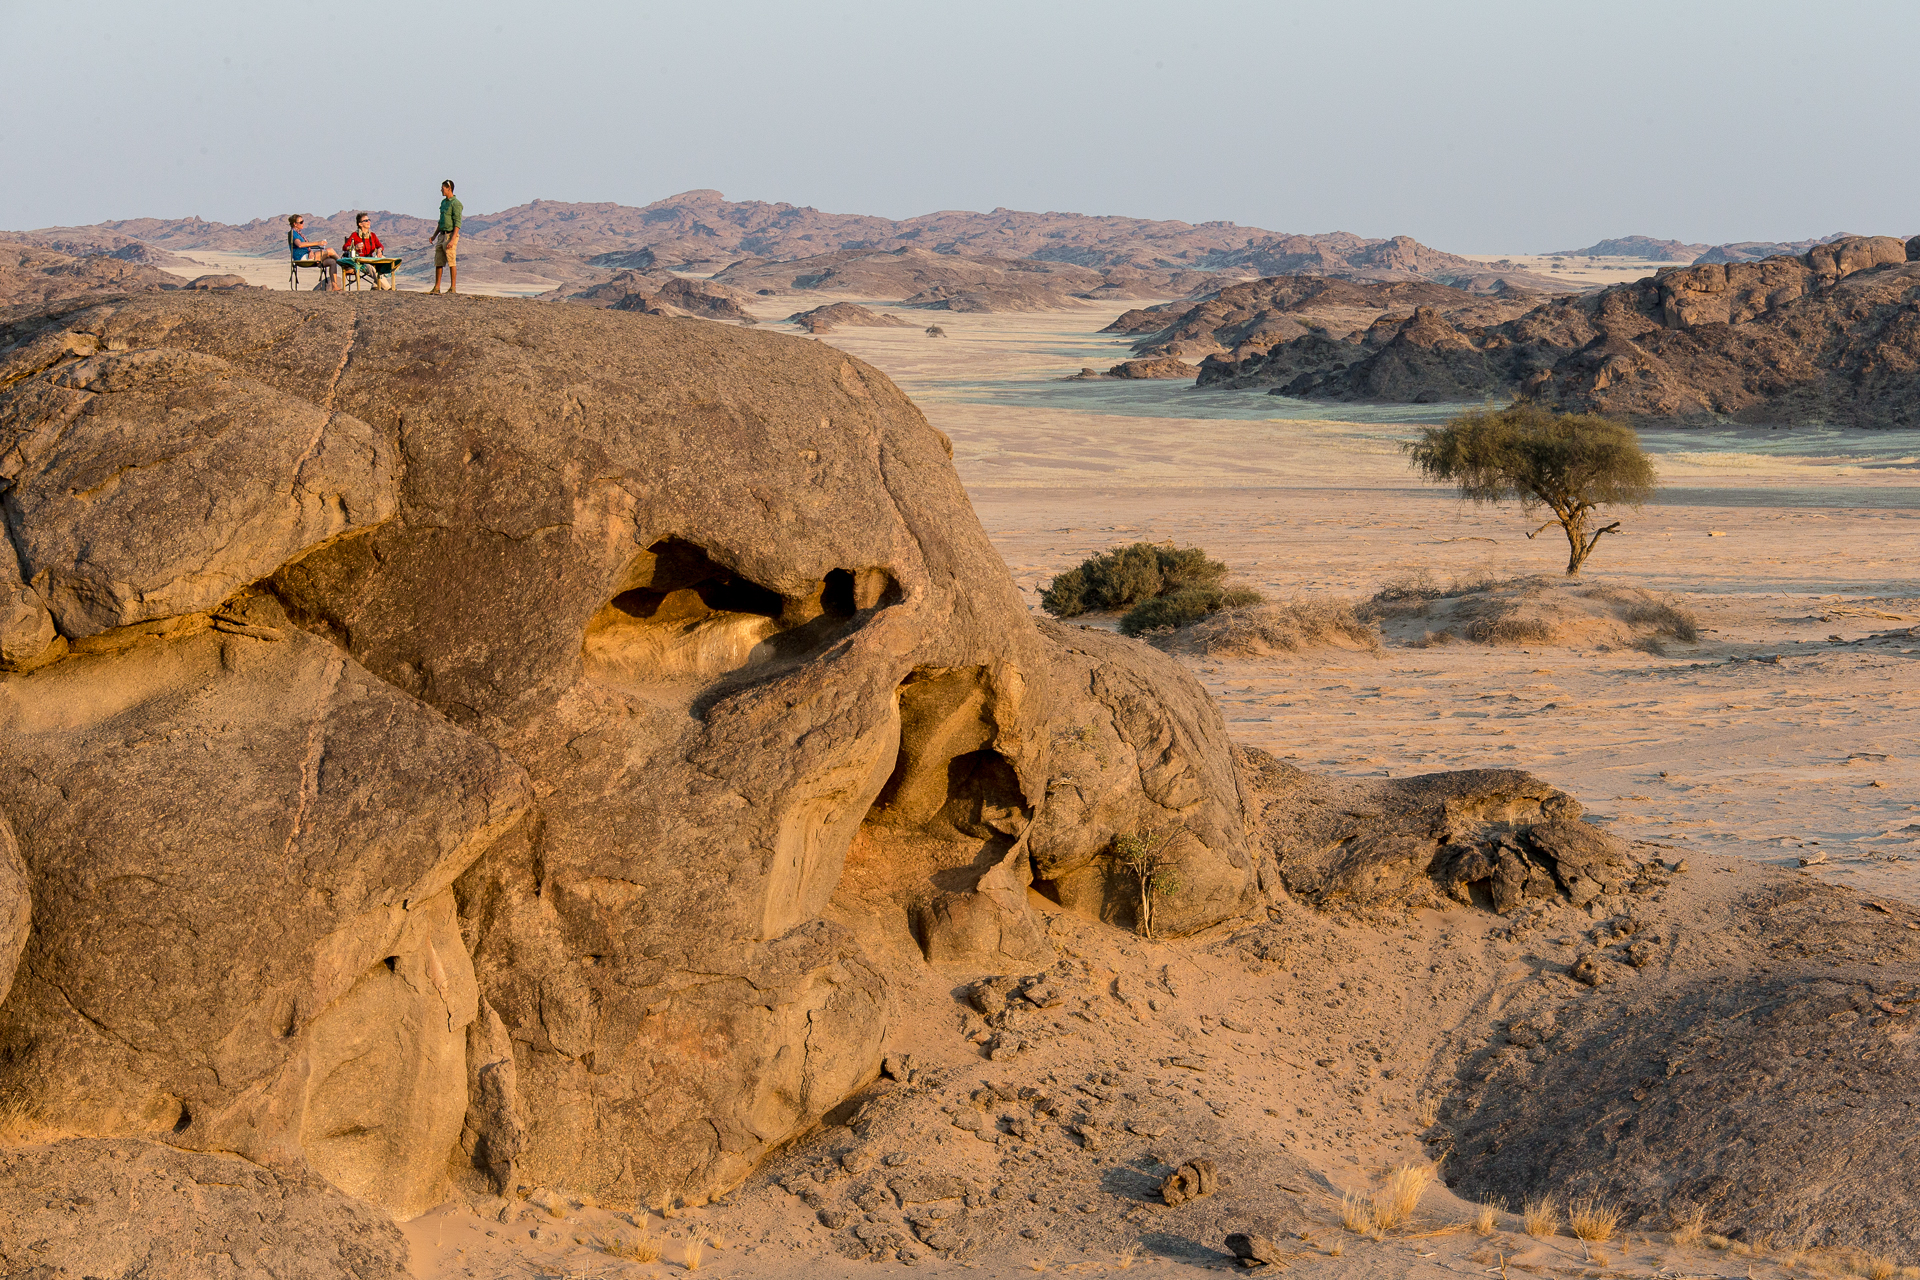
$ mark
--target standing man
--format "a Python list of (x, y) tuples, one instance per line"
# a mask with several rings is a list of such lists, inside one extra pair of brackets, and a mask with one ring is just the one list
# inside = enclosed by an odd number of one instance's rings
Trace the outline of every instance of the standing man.
[(442, 267), (449, 273), (448, 295), (457, 293), (457, 249), (463, 210), (461, 203), (454, 195), (454, 183), (450, 178), (441, 184), (442, 201), (440, 205), (438, 227), (434, 237), (435, 249), (435, 282), (431, 294), (441, 294), (440, 279)]

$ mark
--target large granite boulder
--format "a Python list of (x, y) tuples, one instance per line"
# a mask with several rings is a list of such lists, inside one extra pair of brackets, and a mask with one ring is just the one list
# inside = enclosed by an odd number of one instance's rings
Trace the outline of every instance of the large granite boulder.
[[(1037, 629), (966, 504), (943, 439), (876, 370), (806, 340), (584, 307), (189, 290), (15, 316), (0, 328), (0, 510), (20, 564), (2, 581), (7, 673), (0, 675), (0, 815), (16, 835), (35, 921), (0, 1019), (0, 1082), (59, 1128), (309, 1164), (332, 1183), (405, 1216), (448, 1191), (546, 1183), (647, 1201), (708, 1198), (875, 1075), (886, 1042), (889, 947), (943, 965), (1045, 953), (1026, 890), (1094, 880), (1116, 834), (1151, 826), (1176, 850), (1183, 890), (1157, 915), (1165, 932), (1201, 928), (1253, 904), (1257, 877), (1219, 719), (1194, 681), (1144, 644)], [(1103, 761), (1061, 784), (1067, 727), (1085, 730)], [(1111, 915), (1099, 892), (1055, 888), (1072, 909)]]

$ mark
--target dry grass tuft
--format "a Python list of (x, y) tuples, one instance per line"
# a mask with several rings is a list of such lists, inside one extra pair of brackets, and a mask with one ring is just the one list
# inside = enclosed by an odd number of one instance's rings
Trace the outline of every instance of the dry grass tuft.
[(659, 1260), (660, 1252), (658, 1244), (651, 1236), (643, 1219), (636, 1236), (630, 1239), (619, 1239), (604, 1246), (604, 1252), (617, 1257), (640, 1263), (651, 1263)]
[(1117, 1254), (1115, 1265), (1118, 1270), (1129, 1270), (1138, 1257), (1141, 1248), (1140, 1243), (1136, 1242), (1129, 1245)]
[(1327, 1251), (1328, 1256), (1333, 1257), (1341, 1257), (1344, 1253), (1344, 1246), (1341, 1240), (1337, 1239), (1328, 1246)]
[(1569, 1225), (1574, 1235), (1583, 1241), (1596, 1243), (1611, 1240), (1619, 1228), (1621, 1212), (1617, 1205), (1592, 1197), (1583, 1197), (1569, 1203)]
[(1476, 1206), (1474, 1215), (1469, 1221), (1470, 1228), (1480, 1236), (1491, 1236), (1497, 1229), (1497, 1213), (1495, 1205), (1482, 1203)]
[(1385, 1187), (1371, 1201), (1371, 1217), (1374, 1225), (1382, 1231), (1389, 1230), (1410, 1220), (1421, 1196), (1434, 1179), (1435, 1171), (1433, 1166), (1406, 1164), (1391, 1175)]
[(1705, 1207), (1695, 1206), (1683, 1214), (1677, 1213), (1671, 1215), (1672, 1230), (1671, 1234), (1673, 1242), (1678, 1245), (1692, 1245), (1702, 1239), (1704, 1233)]
[(1521, 1212), (1523, 1229), (1530, 1237), (1549, 1237), (1555, 1235), (1559, 1226), (1558, 1212), (1544, 1196), (1524, 1201)]
[(683, 1254), (685, 1270), (693, 1271), (698, 1269), (704, 1257), (707, 1240), (706, 1230), (700, 1228), (696, 1228), (689, 1232)]
[(1340, 1210), (1340, 1224), (1345, 1230), (1358, 1234), (1362, 1234), (1369, 1230), (1373, 1224), (1370, 1201), (1357, 1193), (1349, 1192), (1343, 1198)]
[(1874, 1255), (1865, 1260), (1862, 1273), (1870, 1280), (1892, 1280), (1896, 1271), (1896, 1265), (1890, 1257), (1883, 1255)]
[(1325, 647), (1358, 648), (1377, 653), (1383, 649), (1379, 630), (1357, 615), (1354, 601), (1328, 597), (1297, 597), (1283, 604), (1263, 604), (1224, 609), (1192, 625), (1189, 638), (1199, 652), (1210, 657), (1269, 657)]
[(1707, 1247), (1714, 1250), (1725, 1251), (1733, 1242), (1730, 1238), (1722, 1235), (1709, 1233), (1704, 1236), (1704, 1241)]
[(1439, 1096), (1430, 1094), (1420, 1100), (1416, 1117), (1421, 1128), (1429, 1128), (1437, 1123), (1441, 1101)]

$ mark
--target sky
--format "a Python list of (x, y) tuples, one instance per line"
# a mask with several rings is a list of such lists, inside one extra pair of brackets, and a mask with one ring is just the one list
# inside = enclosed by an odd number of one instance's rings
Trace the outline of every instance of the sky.
[(1144, 4), (1132, 0), (651, 3), (571, 0), (464, 3), (92, 3), (83, 7), (0, 0), (0, 26), (14, 50), (0, 93), (0, 227), (19, 230), (143, 216), (240, 220), (364, 207), (430, 215), (449, 175), (472, 216), (540, 198), (642, 205), (687, 189), (899, 218), (944, 209), (1012, 208), (1237, 223), (1279, 231), (1404, 235), (1459, 253), (1553, 252), (1633, 233), (1700, 243), (1920, 232), (1920, 167), (1912, 163), (1914, 50), (1920, 47), (1920, 4), (1723, 2), (1404, 2)]

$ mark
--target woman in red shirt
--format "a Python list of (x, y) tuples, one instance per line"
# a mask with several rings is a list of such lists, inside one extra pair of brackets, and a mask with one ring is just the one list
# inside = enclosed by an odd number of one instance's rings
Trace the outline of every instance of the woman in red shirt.
[(357, 215), (355, 232), (349, 235), (342, 245), (341, 257), (380, 257), (383, 243), (370, 231), (370, 217), (366, 212)]
[[(365, 212), (357, 214), (356, 230), (345, 239), (341, 251), (341, 258), (350, 260), (357, 258), (381, 258), (384, 246), (378, 237), (370, 230), (370, 216)], [(381, 274), (376, 272), (375, 279), (376, 288), (382, 283)]]

